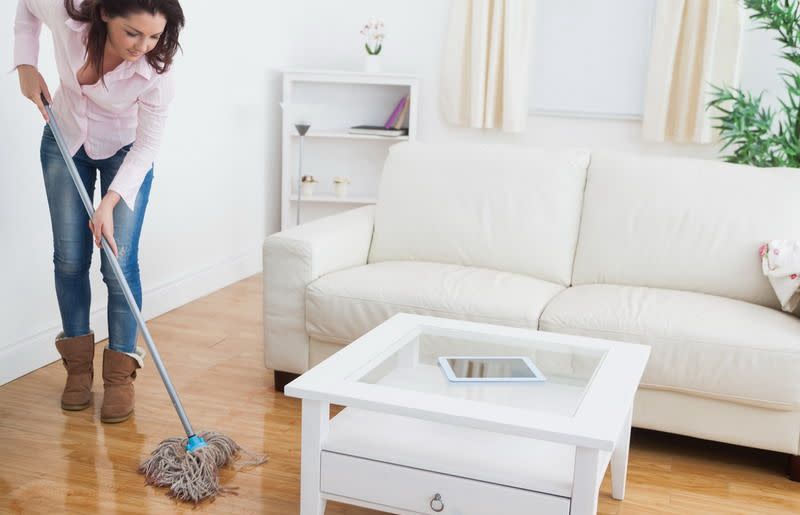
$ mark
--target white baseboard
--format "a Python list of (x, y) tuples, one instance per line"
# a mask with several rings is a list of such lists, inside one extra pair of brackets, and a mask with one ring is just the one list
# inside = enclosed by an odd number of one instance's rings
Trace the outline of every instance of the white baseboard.
[[(146, 320), (151, 319), (245, 278), (260, 272), (262, 267), (261, 251), (262, 247), (258, 246), (244, 253), (208, 267), (153, 287), (146, 287), (143, 293), (143, 315)], [(60, 359), (54, 345), (54, 338), (60, 330), (60, 325), (14, 342), (0, 350), (0, 386)], [(90, 320), (97, 342), (108, 337), (106, 308), (102, 306), (92, 312)]]

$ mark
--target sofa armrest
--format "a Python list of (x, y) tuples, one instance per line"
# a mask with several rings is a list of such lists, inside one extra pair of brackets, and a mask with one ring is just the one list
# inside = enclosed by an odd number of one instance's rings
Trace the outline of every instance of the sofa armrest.
[(372, 239), (374, 220), (374, 206), (366, 206), (317, 220), (268, 236), (263, 247), (263, 293), (265, 360), (266, 367), (287, 372), (302, 373), (308, 369), (309, 359), (309, 339), (306, 331), (305, 316), (305, 297), (307, 286), (319, 277), (338, 270), (366, 264)]

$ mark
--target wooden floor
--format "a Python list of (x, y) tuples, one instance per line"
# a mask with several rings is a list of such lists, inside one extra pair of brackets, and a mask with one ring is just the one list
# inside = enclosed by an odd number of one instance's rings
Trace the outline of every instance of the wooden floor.
[[(223, 484), (239, 487), (238, 496), (226, 496), (196, 508), (178, 505), (157, 488), (145, 487), (136, 466), (162, 439), (183, 433), (152, 363), (148, 362), (138, 378), (136, 417), (116, 426), (99, 423), (102, 382), (100, 377), (101, 351), (96, 354), (95, 406), (82, 412), (62, 412), (58, 404), (65, 373), (62, 366), (56, 362), (0, 388), (0, 514), (11, 513), (209, 513), (232, 514), (242, 513), (293, 514), (299, 513), (300, 404), (273, 391), (272, 372), (262, 365), (261, 276), (254, 276), (151, 321), (149, 326), (195, 427), (224, 432), (252, 451), (269, 454), (270, 462), (257, 469), (223, 472)], [(800, 513), (800, 485), (784, 478), (785, 459), (783, 455), (640, 430), (633, 430), (626, 501), (611, 500), (609, 477), (602, 483), (599, 514), (761, 514)], [(379, 512), (330, 503), (326, 514), (366, 515)]]

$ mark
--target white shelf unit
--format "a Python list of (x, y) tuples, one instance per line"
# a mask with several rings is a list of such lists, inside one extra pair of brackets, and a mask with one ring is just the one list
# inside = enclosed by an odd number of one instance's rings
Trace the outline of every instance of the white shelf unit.
[[(303, 175), (313, 175), (318, 182), (311, 197), (300, 197), (301, 209), (301, 223), (358, 206), (376, 203), (381, 170), (390, 146), (402, 141), (413, 141), (417, 137), (419, 98), (419, 85), (416, 76), (398, 74), (324, 70), (283, 70), (283, 105), (303, 104), (319, 107), (319, 112), (306, 120), (311, 126), (305, 137), (303, 159)], [(282, 139), (281, 230), (295, 226), (298, 197), (299, 137), (289, 110), (282, 110)], [(407, 95), (411, 98), (407, 119), (408, 136), (393, 137), (350, 134), (348, 128), (355, 125), (383, 125), (400, 99)], [(333, 195), (333, 179), (336, 175), (350, 177), (349, 193), (345, 198)]]

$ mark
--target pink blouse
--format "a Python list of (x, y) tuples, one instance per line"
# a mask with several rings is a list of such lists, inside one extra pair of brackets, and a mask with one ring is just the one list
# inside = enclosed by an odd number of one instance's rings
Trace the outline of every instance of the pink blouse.
[(168, 105), (174, 96), (174, 80), (170, 72), (158, 75), (143, 56), (134, 62), (125, 61), (105, 76), (105, 87), (100, 81), (91, 85), (79, 85), (76, 74), (86, 61), (85, 39), (90, 25), (70, 19), (61, 0), (19, 0), (15, 22), (14, 67), (25, 64), (37, 66), (41, 26), (44, 22), (53, 34), (57, 67), (60, 83), (53, 97), (52, 107), (72, 156), (83, 146), (88, 156), (93, 159), (109, 158), (125, 145), (134, 142), (109, 188), (118, 193), (129, 208), (133, 209), (138, 191), (158, 152), (167, 115)]

